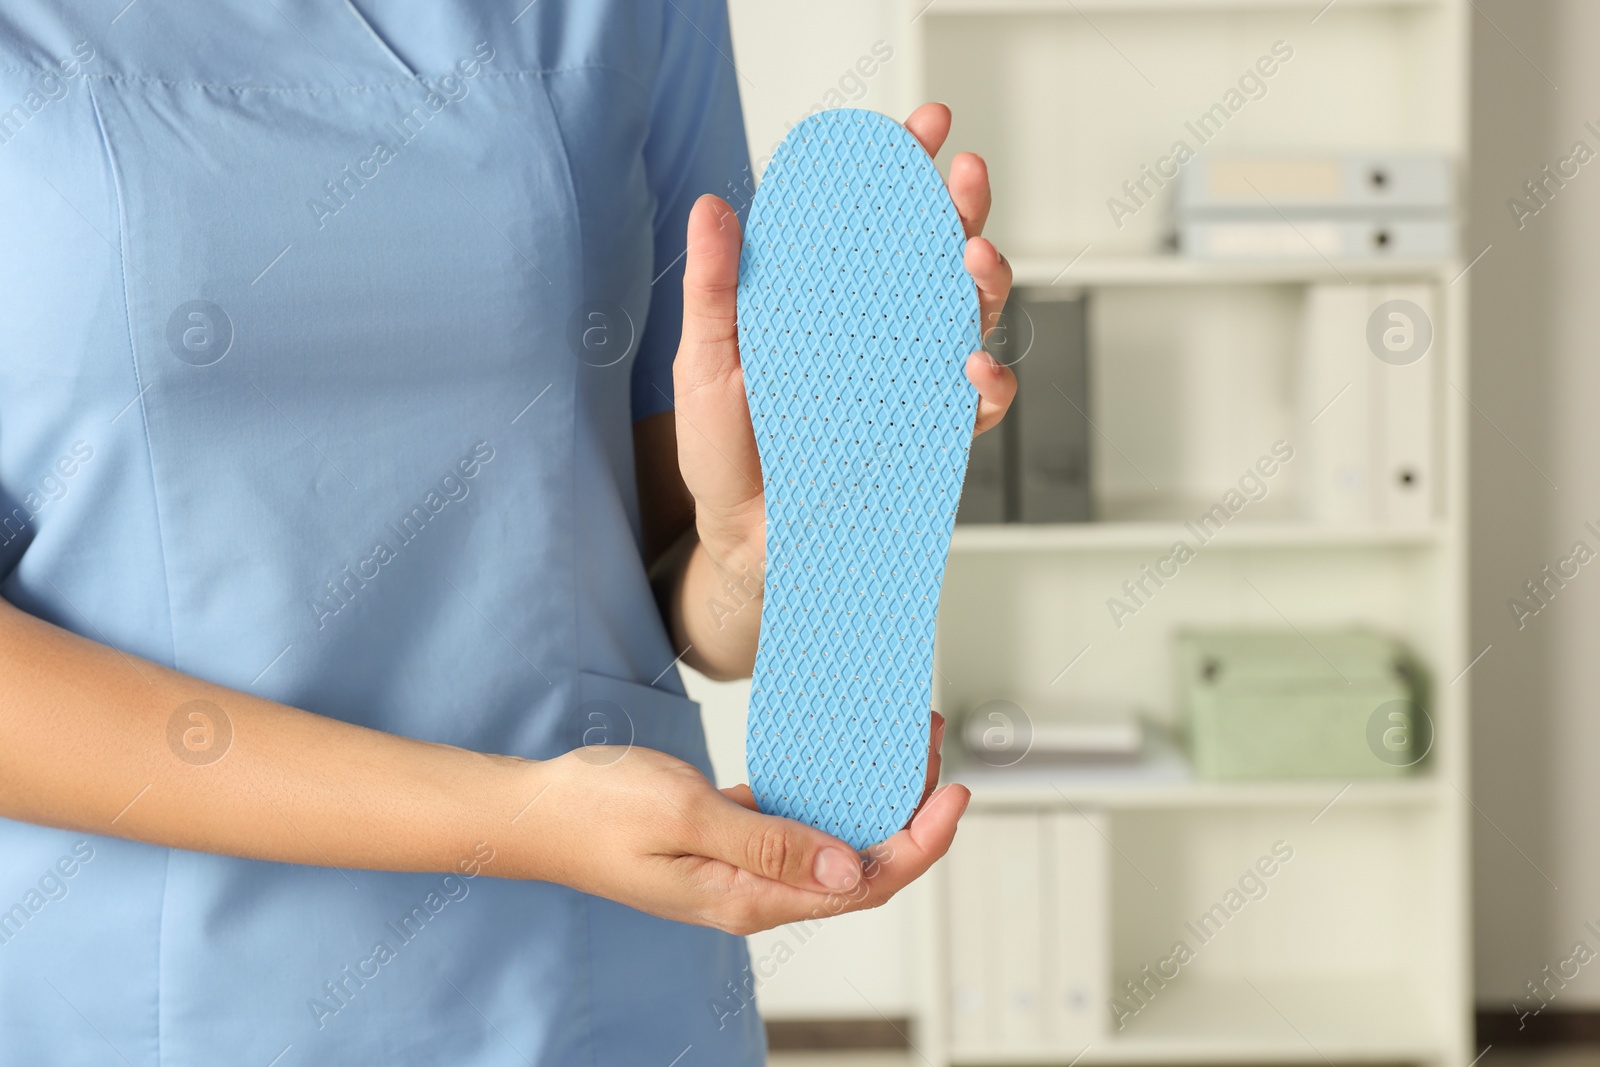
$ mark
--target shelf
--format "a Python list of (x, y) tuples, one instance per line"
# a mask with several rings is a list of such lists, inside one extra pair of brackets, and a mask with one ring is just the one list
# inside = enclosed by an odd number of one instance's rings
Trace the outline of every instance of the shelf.
[(1057, 257), (1019, 257), (1011, 260), (1016, 286), (1073, 288), (1080, 287), (1246, 284), (1306, 284), (1331, 281), (1453, 278), (1460, 269), (1453, 260), (1380, 261), (1269, 261), (1228, 263), (1193, 260), (1174, 255), (1083, 257), (1075, 250)]
[[(1199, 540), (1186, 523), (1171, 521), (1050, 524), (957, 524), (951, 546), (952, 553), (1037, 553), (1142, 550), (1166, 550), (1179, 539), (1193, 545)], [(1401, 528), (1363, 527), (1340, 528), (1299, 522), (1240, 522), (1224, 528), (1203, 544), (1205, 549), (1296, 548), (1341, 549), (1411, 547), (1430, 547), (1442, 542), (1443, 527)]]
[(975, 807), (1083, 806), (1098, 809), (1174, 809), (1305, 808), (1317, 813), (1326, 807), (1374, 807), (1423, 806), (1435, 803), (1444, 795), (1436, 779), (1426, 774), (1394, 779), (1229, 782), (1197, 781), (1185, 758), (1171, 748), (1157, 748), (1149, 758), (1133, 765), (1081, 767), (1028, 759), (1028, 765), (995, 769), (976, 762), (959, 762), (956, 756), (946, 767), (944, 778), (967, 786), (972, 792)]
[(1397, 977), (1378, 975), (1323, 980), (1263, 979), (1255, 981), (1204, 979), (1185, 984), (1182, 975), (1130, 1022), (1119, 1043), (1144, 1060), (1155, 1054), (1169, 1062), (1264, 1061), (1385, 1061), (1426, 1058), (1440, 1051), (1435, 1038), (1423, 1022), (1428, 1015), (1405, 982)]
[[(922, 14), (947, 16), (1013, 14), (1056, 14), (1095, 13), (1107, 14), (1165, 12), (1200, 12), (1242, 10), (1309, 10), (1314, 13), (1323, 8), (1334, 6), (1327, 0), (934, 0), (925, 7), (920, 6), (928, 0), (918, 0)], [(1443, 0), (1333, 0), (1341, 7), (1378, 7), (1421, 8), (1438, 6)]]
[(1221, 979), (1180, 973), (1119, 1031), (1085, 1046), (1030, 1050), (952, 1049), (951, 1062), (958, 1064), (1021, 1065), (1074, 1063), (1087, 1067), (1098, 1064), (1384, 1063), (1434, 1061), (1447, 1053), (1426, 1023), (1428, 1013), (1403, 978), (1379, 974), (1315, 980), (1284, 978)]

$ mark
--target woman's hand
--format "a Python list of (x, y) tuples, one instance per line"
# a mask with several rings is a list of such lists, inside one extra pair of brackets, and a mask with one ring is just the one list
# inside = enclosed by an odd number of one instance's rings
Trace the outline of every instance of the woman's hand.
[[(736, 309), (741, 237), (738, 219), (723, 200), (707, 194), (694, 206), (688, 225), (682, 338), (674, 369), (677, 451), (683, 480), (693, 498), (699, 539), (720, 570), (744, 574), (764, 556), (764, 508), (760, 463), (744, 389), (737, 340)], [(987, 169), (979, 155), (963, 152), (952, 160), (948, 188), (968, 236), (964, 263), (978, 287), (981, 321), (986, 332), (996, 323), (1012, 284), (1012, 268), (991, 242), (980, 236), (992, 204)], [(965, 373), (980, 394), (975, 432), (983, 433), (1001, 421), (1016, 392), (1014, 374), (980, 350), (969, 355)], [(904, 124), (931, 155), (937, 154), (949, 133), (952, 115), (945, 105), (931, 102), (918, 108)]]
[(517, 820), (524, 837), (510, 849), (514, 873), (556, 882), (619, 902), (660, 917), (746, 934), (794, 922), (876, 907), (924, 873), (948, 848), (971, 794), (959, 784), (932, 791), (939, 774), (938, 744), (945, 722), (935, 714), (933, 744), (923, 802), (908, 826), (861, 857), (835, 837), (796, 821), (760, 814), (746, 785), (719, 791), (690, 763), (644, 748), (586, 747), (529, 767), (527, 818)]

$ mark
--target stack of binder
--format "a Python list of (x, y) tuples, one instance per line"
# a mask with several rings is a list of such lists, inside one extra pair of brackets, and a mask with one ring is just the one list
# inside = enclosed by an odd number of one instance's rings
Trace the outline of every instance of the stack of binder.
[(1409, 260), (1449, 258), (1455, 252), (1453, 176), (1450, 160), (1443, 155), (1395, 154), (1255, 155), (1226, 156), (1201, 154), (1184, 168), (1175, 200), (1178, 245), (1184, 255), (1200, 260)]
[(1106, 1035), (1111, 964), (1107, 916), (1111, 881), (1106, 817), (1100, 812), (978, 810), (967, 813), (945, 864), (949, 1035), (956, 1054), (963, 1057), (1002, 1051), (1027, 1056), (1054, 1051), (1063, 1063)]

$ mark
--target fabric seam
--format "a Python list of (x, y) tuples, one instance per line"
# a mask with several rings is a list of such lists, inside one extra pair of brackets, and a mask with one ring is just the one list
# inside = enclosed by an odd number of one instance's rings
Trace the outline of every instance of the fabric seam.
[[(108, 83), (147, 84), (225, 91), (241, 94), (248, 93), (325, 95), (344, 95), (417, 85), (420, 79), (441, 77), (454, 71), (424, 73), (412, 78), (367, 83), (342, 87), (301, 85), (269, 86), (207, 82), (141, 75), (92, 73), (84, 71), (77, 76), (88, 81), (99, 81)], [(478, 79), (541, 78), (563, 74), (595, 70), (619, 75), (647, 95), (652, 95), (652, 90), (641, 82), (634, 73), (624, 68), (602, 63), (587, 63), (554, 68), (523, 68), (479, 73)], [(0, 67), (0, 74), (42, 74), (53, 73), (47, 66)]]
[(383, 52), (411, 78), (417, 78), (418, 74), (394, 49), (387, 40), (352, 0), (344, 0), (346, 9), (363, 27)]
[[(585, 248), (583, 240), (585, 226), (582, 206), (572, 168), (572, 157), (561, 121), (547, 91), (538, 96), (545, 104), (549, 118), (560, 144), (563, 176), (567, 195), (574, 209), (579, 252)], [(575, 661), (573, 667), (575, 684), (581, 685), (581, 678), (577, 676), (584, 668), (579, 600), (575, 595), (572, 599), (572, 614)], [(577, 567), (579, 546), (575, 522), (569, 525), (568, 535), (569, 557), (574, 574)], [(577, 496), (576, 477), (570, 475), (566, 480), (568, 515), (577, 516)], [(586, 289), (587, 261), (579, 263), (578, 282), (580, 302)], [(575, 454), (578, 447), (578, 422), (574, 416), (571, 433), (570, 446)], [(581, 374), (573, 377), (575, 406), (580, 400)]]
[(169, 640), (174, 670), (177, 664), (175, 622), (173, 613), (170, 575), (166, 558), (164, 528), (161, 516), (147, 403), (144, 398), (145, 389), (137, 359), (137, 351), (127, 273), (128, 249), (125, 200), (119, 173), (101, 110), (91, 88), (88, 94), (95, 116), (99, 135), (112, 181), (117, 210), (119, 266), (122, 282), (125, 318), (128, 334), (129, 354), (135, 384), (139, 389), (138, 403), (152, 485), (152, 502), (157, 531), (157, 547), (161, 554), (161, 567), (169, 624)]
[[(86, 84), (86, 92), (91, 105), (111, 181), (117, 216), (119, 267), (123, 293), (130, 362), (135, 384), (151, 479), (152, 501), (169, 625), (169, 641), (174, 667), (177, 659), (170, 576), (167, 565), (163, 525), (161, 519), (157, 483), (144, 387), (138, 363), (128, 278), (128, 247), (125, 202), (120, 177), (104, 119), (91, 84)], [(165, 901), (170, 875), (171, 850), (167, 849), (163, 877), (163, 904), (159, 915), (156, 934), (157, 950), (157, 968), (155, 996), (156, 1067), (163, 1062), (162, 962), (165, 928)]]
[(173, 849), (165, 847), (165, 861), (163, 865), (163, 883), (156, 935), (157, 953), (156, 983), (156, 1046), (157, 1056), (156, 1067), (160, 1067), (164, 1060), (164, 1014), (162, 1006), (163, 977), (165, 973), (166, 926), (165, 917), (168, 912), (168, 903), (171, 886), (171, 866), (173, 858)]
[[(577, 892), (583, 920), (585, 950), (582, 954), (584, 1038), (590, 1067), (599, 1067), (596, 1044), (595, 995), (593, 971), (594, 955), (592, 901), (589, 895)], [(569, 199), (574, 209), (579, 250), (583, 250), (584, 217), (572, 168), (572, 158), (560, 117), (547, 91), (536, 95), (545, 103), (552, 126), (559, 140), (563, 173)], [(569, 573), (578, 574), (579, 543), (576, 518), (578, 511), (576, 477), (570, 473), (565, 480), (568, 497), (567, 513), (574, 521), (568, 522)], [(582, 641), (581, 610), (578, 596), (571, 597), (574, 647), (573, 682), (578, 703), (582, 703), (584, 659)], [(586, 289), (587, 262), (579, 264), (579, 300)], [(575, 455), (578, 446), (578, 419), (574, 416), (569, 444)], [(582, 374), (573, 376), (575, 408), (581, 402)], [(569, 473), (576, 464), (568, 464)]]
[(583, 917), (585, 950), (582, 954), (583, 982), (585, 993), (583, 1011), (585, 1022), (583, 1029), (590, 1067), (598, 1067), (595, 1033), (593, 962), (595, 951), (592, 910), (593, 898), (589, 895), (574, 890), (578, 895)]

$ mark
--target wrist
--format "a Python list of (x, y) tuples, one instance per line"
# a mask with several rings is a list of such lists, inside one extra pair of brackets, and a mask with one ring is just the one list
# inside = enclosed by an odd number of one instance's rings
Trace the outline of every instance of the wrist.
[(709, 543), (702, 538), (700, 546), (713, 588), (709, 590), (711, 596), (737, 606), (754, 603), (758, 604), (763, 600), (766, 557), (764, 540), (752, 539), (724, 542), (720, 544)]
[(485, 873), (512, 879), (550, 880), (548, 857), (542, 854), (541, 846), (549, 835), (540, 832), (542, 818), (550, 813), (544, 810), (551, 800), (547, 793), (554, 777), (550, 760), (532, 760), (502, 755), (490, 755), (491, 772), (483, 778), (493, 783), (478, 816), (488, 818), (484, 832), (490, 845), (495, 847), (495, 862), (487, 867)]
[(745, 542), (715, 550), (700, 542), (687, 562), (679, 594), (674, 600), (673, 634), (680, 647), (688, 650), (684, 661), (714, 681), (748, 677), (754, 665), (764, 598), (765, 546)]
[(667, 602), (666, 616), (675, 647), (681, 650), (685, 663), (716, 681), (749, 676), (755, 659), (763, 601), (766, 564), (764, 513), (759, 495), (749, 505), (735, 509), (697, 509), (695, 527), (689, 538), (691, 550), (685, 554)]
[(765, 519), (761, 497), (756, 497), (753, 511), (724, 515), (696, 512), (696, 531), (700, 547), (718, 580), (731, 587), (725, 591), (745, 597), (760, 598), (766, 562)]

